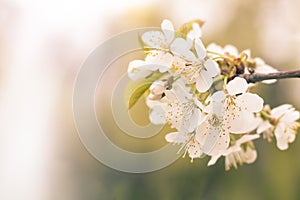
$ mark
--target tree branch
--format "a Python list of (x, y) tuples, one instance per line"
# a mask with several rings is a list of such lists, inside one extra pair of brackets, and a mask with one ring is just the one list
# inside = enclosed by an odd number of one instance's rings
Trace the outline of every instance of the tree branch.
[(266, 74), (262, 73), (244, 74), (238, 76), (241, 77), (245, 79), (249, 83), (253, 83), (260, 82), (265, 80), (276, 79), (294, 78), (300, 78), (300, 70), (296, 70), (292, 71), (284, 71), (272, 73), (268, 73)]

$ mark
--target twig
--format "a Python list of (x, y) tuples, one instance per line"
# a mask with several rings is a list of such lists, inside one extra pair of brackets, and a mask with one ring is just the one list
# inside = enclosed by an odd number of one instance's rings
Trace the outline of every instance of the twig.
[(253, 83), (260, 82), (265, 80), (276, 79), (294, 78), (300, 78), (300, 70), (297, 70), (293, 71), (285, 71), (270, 73), (264, 74), (266, 73), (262, 73), (244, 74), (238, 76), (241, 77), (245, 79), (249, 83)]

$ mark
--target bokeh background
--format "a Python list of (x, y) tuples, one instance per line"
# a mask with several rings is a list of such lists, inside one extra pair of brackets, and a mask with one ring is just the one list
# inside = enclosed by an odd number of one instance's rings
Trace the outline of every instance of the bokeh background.
[[(205, 44), (212, 42), (235, 45), (241, 50), (250, 48), (253, 55), (264, 58), (266, 62), (280, 70), (300, 69), (300, 24), (299, 0), (244, 0), (191, 0), (161, 1), (157, 0), (99, 1), (42, 1), (0, 0), (0, 200), (63, 200), (150, 199), (246, 199), (300, 199), (300, 141), (298, 137), (285, 153), (277, 149), (274, 144), (256, 140), (259, 158), (253, 165), (245, 165), (236, 170), (224, 172), (224, 159), (219, 160), (215, 166), (207, 167), (208, 157), (191, 164), (188, 158), (180, 159), (170, 166), (155, 172), (144, 174), (127, 174), (110, 169), (93, 158), (82, 145), (77, 134), (72, 114), (72, 91), (76, 75), (85, 59), (94, 48), (115, 34), (135, 28), (154, 26), (158, 27), (163, 19), (169, 18), (177, 28), (186, 21), (198, 18), (206, 21), (203, 39)], [(272, 107), (284, 103), (290, 103), (300, 109), (299, 80), (280, 80), (276, 85), (262, 85), (258, 92)], [(122, 147), (137, 151), (143, 151), (165, 145), (162, 134), (145, 141), (124, 136), (111, 130), (108, 136)], [(135, 119), (141, 124), (145, 123), (147, 113), (144, 109)], [(128, 60), (117, 63), (121, 70), (126, 69)], [(146, 106), (140, 103), (137, 110)], [(98, 98), (105, 94), (98, 91)], [(114, 122), (106, 121), (108, 125)], [(98, 110), (100, 116), (103, 111)]]

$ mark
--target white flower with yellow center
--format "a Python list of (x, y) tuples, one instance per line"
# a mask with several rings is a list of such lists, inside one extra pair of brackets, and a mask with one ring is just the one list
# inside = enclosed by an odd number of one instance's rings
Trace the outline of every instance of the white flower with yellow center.
[(148, 53), (145, 59), (145, 61), (141, 60), (135, 60), (129, 63), (128, 70), (128, 75), (132, 80), (137, 81), (141, 80), (147, 77), (153, 72), (157, 70), (162, 73), (167, 72), (171, 68), (173, 60), (173, 56), (169, 50), (171, 42), (174, 40), (175, 34), (173, 24), (168, 20), (164, 20), (161, 25), (162, 31), (150, 31), (143, 34), (141, 38), (144, 44), (145, 44), (145, 48), (149, 49)]
[(192, 45), (188, 37), (186, 41), (182, 38), (176, 38), (171, 46), (171, 50), (174, 54), (173, 65), (172, 69), (175, 74), (179, 74), (185, 79), (188, 84), (196, 83), (196, 87), (199, 92), (205, 92), (211, 87), (213, 80), (212, 78), (219, 74), (219, 68), (217, 63), (213, 60), (206, 57), (207, 53), (205, 48), (200, 38), (194, 38), (194, 44), (195, 54), (191, 51)]
[(257, 157), (257, 153), (252, 142), (252, 140), (259, 138), (259, 134), (254, 134), (250, 135), (244, 135), (240, 138), (234, 142), (234, 144), (219, 154), (217, 154), (213, 155), (208, 163), (208, 166), (214, 165), (218, 159), (222, 156), (225, 156), (225, 170), (229, 170), (232, 165), (234, 168), (238, 168), (237, 167), (238, 162), (241, 166), (244, 162), (245, 163), (249, 164), (254, 162), (255, 161)]
[[(147, 100), (147, 105), (151, 108), (150, 117), (150, 121), (155, 124), (160, 124), (169, 123), (172, 128), (175, 128), (179, 131), (175, 132), (172, 132), (166, 135), (166, 141), (176, 144), (181, 144), (182, 146), (179, 151), (185, 149), (184, 156), (187, 152), (192, 160), (201, 156), (202, 152), (200, 148), (200, 144), (195, 138), (195, 130), (198, 126), (205, 119), (204, 114), (200, 111), (203, 106), (190, 92), (190, 88), (186, 86), (184, 82), (180, 78), (173, 83), (171, 91), (164, 89), (165, 96), (158, 101), (151, 100), (149, 97)], [(159, 94), (161, 91), (161, 84), (157, 87)]]
[(160, 73), (164, 73), (170, 70), (173, 61), (173, 57), (170, 53), (166, 53), (162, 51), (159, 51), (153, 50), (146, 56), (145, 60), (134, 60), (129, 63), (128, 70), (128, 77), (134, 81), (138, 81), (142, 80), (146, 78), (154, 72), (159, 71)]
[(288, 104), (283, 104), (285, 105), (282, 105), (272, 109), (270, 113), (270, 119), (272, 123), (268, 120), (263, 120), (259, 126), (257, 130), (258, 133), (267, 132), (269, 132), (274, 133), (277, 142), (277, 146), (280, 150), (284, 150), (288, 149), (288, 144), (294, 142), (297, 132), (298, 128), (300, 127), (300, 123), (296, 121), (300, 119), (300, 114), (298, 110), (297, 112), (293, 106)]
[(202, 151), (206, 154), (212, 156), (221, 154), (230, 144), (230, 133), (235, 134), (242, 134), (250, 132), (258, 126), (259, 120), (253, 114), (262, 110), (263, 106), (263, 99), (257, 95), (246, 92), (248, 87), (247, 82), (242, 78), (237, 77), (228, 83), (225, 91), (220, 91), (216, 92), (211, 96), (209, 105), (203, 109), (207, 114), (206, 118), (200, 126), (198, 126), (195, 137), (202, 147)]
[(170, 124), (172, 128), (176, 128), (179, 132), (188, 133), (193, 132), (203, 119), (203, 114), (200, 109), (201, 109), (202, 105), (190, 92), (190, 88), (186, 86), (184, 82), (180, 78), (174, 82), (171, 90), (165, 90), (164, 92), (165, 96), (159, 101), (153, 101), (148, 98), (147, 103), (151, 110), (150, 115), (150, 121), (155, 124), (162, 124), (166, 123), (166, 122)]
[(187, 152), (188, 154), (191, 159), (191, 161), (196, 158), (200, 158), (203, 153), (201, 149), (201, 145), (200, 144), (195, 138), (195, 134), (193, 133), (174, 132), (170, 133), (165, 136), (166, 141), (174, 144), (178, 144), (182, 145), (178, 152), (178, 153), (184, 150), (183, 156), (184, 158)]
[(253, 114), (259, 112), (263, 109), (263, 99), (256, 94), (254, 94), (247, 92), (248, 85), (245, 79), (237, 77), (232, 80), (226, 85), (225, 96), (224, 100), (226, 107), (226, 119), (228, 123), (229, 132), (238, 134), (250, 132), (258, 127), (259, 121)]
[(195, 138), (201, 145), (201, 149), (205, 154), (210, 155), (220, 154), (222, 152), (229, 146), (230, 140), (228, 125), (227, 126), (225, 107), (223, 96), (224, 93), (220, 92), (216, 92), (211, 96), (209, 105), (204, 108), (203, 111), (208, 114), (205, 116), (205, 120), (197, 127)]
[(141, 38), (145, 45), (145, 47), (147, 47), (155, 49), (169, 49), (171, 42), (174, 40), (175, 36), (174, 27), (171, 21), (170, 21), (166, 19), (161, 23), (161, 30), (163, 31), (149, 31), (143, 34)]

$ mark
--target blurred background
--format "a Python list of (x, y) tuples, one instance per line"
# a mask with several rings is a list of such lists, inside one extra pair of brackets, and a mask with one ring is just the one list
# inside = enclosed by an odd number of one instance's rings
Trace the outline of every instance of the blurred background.
[[(286, 152), (278, 151), (274, 144), (262, 140), (254, 142), (258, 150), (258, 160), (254, 164), (242, 166), (238, 170), (224, 171), (224, 159), (219, 160), (215, 166), (207, 167), (208, 158), (200, 159), (191, 164), (188, 158), (180, 159), (170, 166), (155, 172), (144, 174), (129, 174), (116, 171), (104, 166), (90, 155), (80, 141), (76, 131), (72, 113), (72, 93), (74, 81), (81, 65), (92, 50), (115, 34), (132, 29), (152, 26), (157, 28), (163, 19), (168, 18), (178, 27), (185, 22), (197, 18), (205, 20), (203, 41), (206, 45), (212, 42), (236, 45), (240, 50), (251, 48), (253, 56), (263, 57), (266, 62), (280, 70), (300, 69), (300, 26), (298, 21), (300, 4), (300, 0), (244, 0), (193, 0), (161, 1), (157, 0), (99, 1), (42, 1), (0, 0), (0, 200), (55, 200), (160, 199), (300, 199), (300, 159), (298, 155), (300, 151), (300, 141), (298, 137)], [(283, 103), (290, 103), (300, 110), (299, 92), (300, 88), (299, 80), (280, 80), (276, 85), (261, 85), (259, 93), (273, 107)], [(164, 135), (160, 134), (146, 141), (131, 138), (111, 131), (109, 137), (124, 148), (143, 151), (142, 147), (155, 148), (165, 145)], [(144, 117), (136, 117), (137, 123), (145, 123), (148, 112), (144, 111), (139, 114)], [(121, 69), (126, 71), (128, 60), (124, 59), (119, 65)], [(105, 94), (97, 91), (98, 98)], [(139, 107), (146, 107), (140, 103)]]

